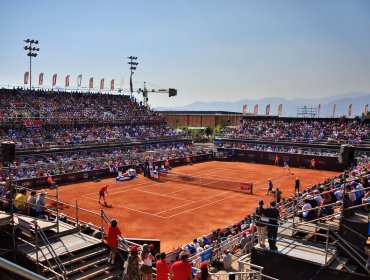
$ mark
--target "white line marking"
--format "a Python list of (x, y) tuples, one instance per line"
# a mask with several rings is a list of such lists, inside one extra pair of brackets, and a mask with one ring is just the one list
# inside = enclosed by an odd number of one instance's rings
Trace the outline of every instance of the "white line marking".
[[(126, 209), (137, 212), (148, 215), (154, 216), (160, 218), (167, 218), (159, 215), (154, 214), (139, 210), (124, 206), (120, 205), (116, 205), (113, 207), (123, 208), (121, 209)], [(84, 195), (82, 196), (84, 196), (88, 199), (96, 201), (96, 199), (91, 198)]]
[(181, 215), (188, 212), (201, 208), (206, 207), (206, 206), (220, 202), (224, 200), (232, 198), (238, 195), (239, 194), (234, 194), (236, 195), (233, 195), (229, 197), (227, 197), (223, 199), (206, 204), (204, 204), (198, 207), (193, 208), (189, 210), (184, 211), (180, 213), (175, 214), (171, 216), (166, 217), (166, 219), (168, 219), (176, 216)]
[(189, 199), (184, 199), (180, 198), (172, 197), (168, 195), (162, 194), (151, 192), (146, 191), (142, 190), (136, 190), (136, 191), (150, 194), (160, 196), (167, 197), (172, 199), (185, 201), (189, 201)]
[(157, 214), (173, 210), (179, 208), (193, 204), (199, 202), (206, 200), (210, 198), (222, 195), (227, 193), (231, 193), (228, 191), (224, 192), (211, 196), (207, 196), (209, 197), (196, 201), (192, 201), (189, 203), (185, 204), (172, 208), (168, 209), (155, 213), (156, 214)]

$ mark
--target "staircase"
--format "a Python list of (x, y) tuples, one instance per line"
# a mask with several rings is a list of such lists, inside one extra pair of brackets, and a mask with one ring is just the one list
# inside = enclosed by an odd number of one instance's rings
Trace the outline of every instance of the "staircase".
[[(65, 273), (66, 279), (114, 279), (120, 277), (122, 273), (122, 263), (118, 261), (116, 265), (111, 265), (107, 263), (107, 258), (109, 254), (109, 249), (101, 244), (96, 245), (92, 245), (76, 252), (71, 253), (67, 254), (60, 258), (65, 269)], [(45, 269), (44, 268), (43, 273), (47, 278), (52, 279), (57, 279), (54, 274)], [(49, 263), (54, 270), (58, 270), (58, 265), (54, 261)]]
[[(17, 251), (31, 262), (36, 264), (38, 273), (49, 279), (114, 279), (121, 276), (124, 259), (118, 252), (116, 255), (116, 264), (112, 265), (107, 263), (110, 250), (101, 240), (82, 233), (76, 227), (59, 222), (60, 229), (64, 227), (68, 230), (58, 232), (51, 230), (44, 230), (35, 224), (36, 227), (25, 235), (22, 233), (19, 237), (20, 242), (17, 245)], [(74, 227), (74, 230), (70, 230), (69, 227)], [(38, 223), (42, 224), (40, 220)]]

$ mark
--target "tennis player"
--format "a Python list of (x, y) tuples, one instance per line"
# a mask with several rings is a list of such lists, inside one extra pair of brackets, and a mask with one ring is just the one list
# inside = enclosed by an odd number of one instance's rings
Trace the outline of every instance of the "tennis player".
[(105, 204), (107, 204), (105, 198), (105, 194), (109, 195), (108, 190), (109, 185), (105, 185), (107, 186), (102, 187), (99, 192), (99, 199), (98, 201), (100, 205), (100, 201), (102, 197), (103, 199)]
[(284, 170), (283, 172), (284, 174), (286, 169), (287, 169), (289, 173), (289, 175), (290, 173), (291, 175), (289, 166), (287, 162), (284, 162), (283, 166)]

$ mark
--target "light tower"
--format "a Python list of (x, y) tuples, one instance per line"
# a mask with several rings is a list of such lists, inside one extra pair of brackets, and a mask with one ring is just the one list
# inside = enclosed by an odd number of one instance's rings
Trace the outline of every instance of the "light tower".
[(24, 46), (24, 48), (27, 52), (28, 50), (27, 56), (29, 56), (30, 60), (30, 92), (32, 88), (32, 57), (37, 57), (38, 54), (36, 53), (41, 49), (32, 46), (33, 44), (37, 44), (36, 45), (40, 42), (38, 40), (28, 39), (27, 39), (23, 41), (29, 45), (27, 46), (28, 45)]
[(136, 63), (137, 57), (133, 56), (128, 56), (130, 57), (126, 57), (130, 60), (128, 63), (130, 66), (130, 72), (131, 70), (130, 79), (130, 87), (131, 97), (132, 99), (133, 90), (132, 77), (134, 73), (134, 70), (136, 70), (138, 63), (137, 61)]

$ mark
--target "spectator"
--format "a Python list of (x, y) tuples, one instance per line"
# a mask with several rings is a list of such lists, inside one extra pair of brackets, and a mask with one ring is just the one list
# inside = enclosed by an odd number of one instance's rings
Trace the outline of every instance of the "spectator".
[(296, 177), (295, 182), (295, 191), (294, 191), (297, 195), (300, 191), (300, 181), (298, 177)]
[(149, 244), (149, 249), (152, 256), (158, 255), (157, 254), (157, 252), (155, 248), (154, 244), (150, 243), (152, 244)]
[(160, 253), (160, 260), (157, 260), (156, 263), (156, 280), (168, 280), (168, 275), (170, 271), (170, 266), (167, 264), (166, 259), (166, 254), (167, 253), (164, 252)]
[(44, 191), (42, 191), (37, 195), (35, 209), (35, 213), (36, 217), (43, 217), (45, 213), (45, 195)]
[(282, 192), (279, 188), (276, 188), (275, 194), (275, 198), (278, 205), (279, 204), (281, 200)]
[(354, 205), (352, 201), (349, 196), (349, 193), (345, 193), (343, 199), (343, 206), (342, 204), (343, 210), (343, 216), (344, 218), (348, 218), (354, 215), (355, 213), (355, 209), (352, 208)]
[(170, 279), (173, 280), (192, 280), (193, 276), (192, 275), (192, 268), (188, 261), (189, 255), (186, 251), (184, 251), (180, 253), (179, 260), (173, 263), (171, 267), (170, 274)]
[(269, 246), (271, 250), (277, 250), (276, 242), (278, 229), (278, 224), (279, 212), (277, 208), (276, 207), (276, 202), (272, 201), (269, 208), (265, 209), (265, 216), (270, 219), (269, 220), (267, 227), (268, 238)]
[[(265, 247), (266, 227), (266, 221), (267, 221), (265, 217), (265, 209), (263, 208), (264, 202), (263, 200), (259, 200), (258, 204), (260, 205), (255, 209), (255, 222), (257, 229), (258, 235), (258, 239), (259, 245), (263, 248)], [(260, 219), (265, 219), (263, 220)]]
[(14, 209), (15, 212), (22, 213), (26, 214), (27, 206), (26, 202), (27, 200), (26, 196), (27, 190), (24, 188), (22, 188), (18, 194), (16, 196), (13, 203)]
[(333, 204), (332, 206), (331, 203), (332, 205), (331, 197), (328, 192), (324, 192), (323, 194), (323, 198), (321, 202), (320, 206), (324, 206), (327, 205), (327, 206), (320, 209), (320, 216), (323, 217), (328, 216), (334, 214)]
[(141, 255), (141, 258), (143, 263), (141, 267), (142, 277), (143, 280), (151, 280), (153, 271), (152, 270), (152, 265), (154, 258), (152, 254), (150, 253), (150, 249), (148, 245), (144, 243)]
[(299, 216), (302, 220), (307, 221), (311, 220), (313, 217), (312, 211), (312, 207), (310, 203), (310, 197), (308, 196), (303, 199), (304, 204), (302, 208), (302, 212), (300, 212)]
[(208, 266), (206, 262), (202, 262), (200, 265), (200, 271), (198, 271), (196, 275), (195, 280), (210, 280), (212, 279), (208, 271)]
[(32, 190), (29, 197), (27, 199), (27, 214), (34, 217), (36, 216), (35, 206), (36, 204), (36, 199), (37, 199), (36, 195), (36, 191)]
[(115, 258), (118, 247), (118, 237), (122, 236), (121, 235), (121, 232), (119, 228), (117, 226), (117, 221), (114, 219), (112, 219), (110, 223), (109, 225), (108, 223), (108, 228), (107, 241), (108, 245), (110, 248), (110, 254), (108, 259), (108, 263), (110, 263), (113, 265), (115, 262)]
[(356, 196), (352, 189), (352, 186), (349, 184), (348, 183), (345, 187), (346, 194), (348, 194), (348, 196), (352, 203), (354, 205), (356, 201)]
[(124, 280), (142, 280), (140, 270), (141, 260), (138, 254), (138, 247), (134, 245), (134, 246), (131, 247), (130, 253), (126, 262), (125, 261), (124, 269), (125, 267), (124, 274)]
[[(368, 190), (365, 194), (365, 195), (362, 199), (362, 204), (369, 204), (370, 202), (370, 190)], [(368, 211), (369, 209), (369, 205), (365, 205), (363, 206), (365, 211)]]
[(223, 252), (225, 253), (222, 255), (222, 259), (223, 269), (227, 270), (231, 269), (232, 260), (232, 256), (228, 249), (225, 248)]

